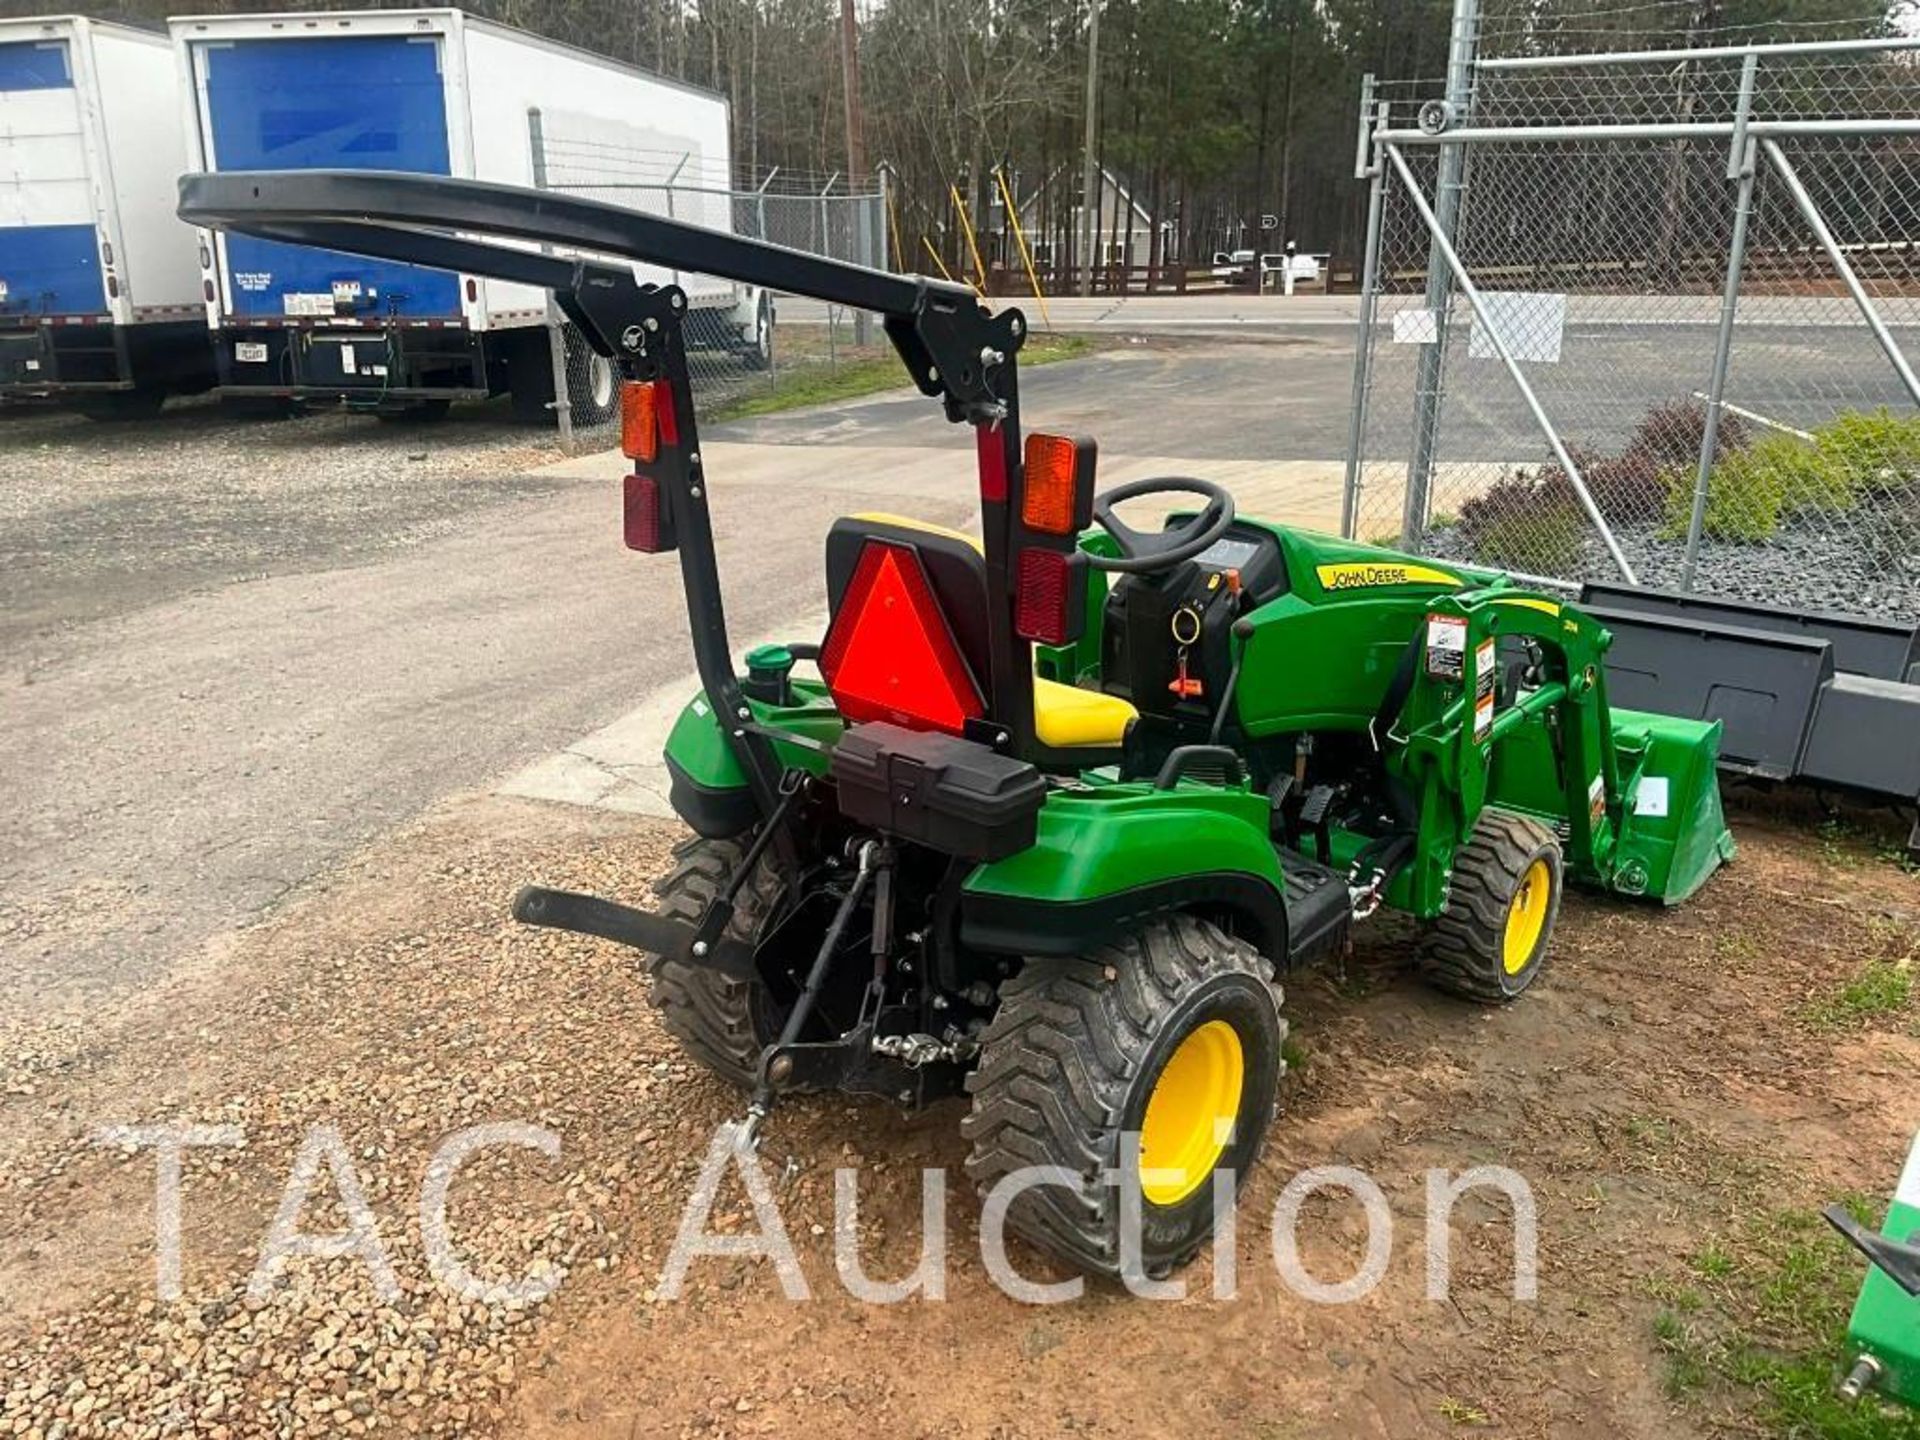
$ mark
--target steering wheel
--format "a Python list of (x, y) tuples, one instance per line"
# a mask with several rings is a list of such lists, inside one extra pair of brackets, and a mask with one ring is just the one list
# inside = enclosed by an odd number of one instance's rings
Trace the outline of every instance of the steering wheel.
[[(1092, 518), (1118, 545), (1122, 554), (1112, 557), (1088, 553), (1085, 561), (1094, 569), (1113, 573), (1141, 574), (1167, 570), (1206, 551), (1227, 530), (1236, 515), (1232, 495), (1219, 484), (1194, 478), (1177, 476), (1146, 478), (1126, 483), (1096, 495), (1092, 507)], [(1143, 534), (1124, 523), (1112, 512), (1115, 505), (1144, 496), (1170, 493), (1201, 496), (1206, 502), (1202, 511), (1169, 530)]]

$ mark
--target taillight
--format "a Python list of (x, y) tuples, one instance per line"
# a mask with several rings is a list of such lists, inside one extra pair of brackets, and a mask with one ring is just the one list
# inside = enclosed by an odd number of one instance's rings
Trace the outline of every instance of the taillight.
[(630, 473), (623, 481), (623, 529), (627, 548), (646, 553), (662, 553), (676, 548), (674, 531), (659, 482), (654, 477)]
[(214, 302), (216, 297), (214, 281), (206, 278), (203, 282), (203, 296), (206, 302), (210, 304)]
[(657, 459), (661, 442), (676, 444), (678, 439), (670, 389), (666, 381), (623, 382), (621, 393), (621, 429), (623, 453), (629, 458), (644, 463), (650, 463)]
[(106, 276), (106, 286), (109, 299), (118, 299), (120, 292), (117, 276), (109, 271)]
[(467, 277), (464, 285), (466, 300), (470, 303), (477, 302), (477, 281), (472, 277)]
[(976, 426), (977, 468), (982, 502), (1001, 503), (1007, 499), (1007, 476), (1005, 435), (997, 425), (984, 424)]
[(1076, 441), (1063, 437), (1037, 433), (1027, 436), (1023, 469), (1022, 522), (1031, 531), (1057, 536), (1074, 535), (1091, 520), (1094, 442)]
[(1065, 645), (1080, 634), (1084, 609), (1085, 589), (1074, 554), (1030, 546), (1020, 552), (1016, 566), (1015, 629), (1020, 638), (1047, 645)]

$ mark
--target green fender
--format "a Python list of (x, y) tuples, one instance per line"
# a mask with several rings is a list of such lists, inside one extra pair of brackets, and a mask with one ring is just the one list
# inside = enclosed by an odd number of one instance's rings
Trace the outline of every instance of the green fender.
[[(663, 750), (671, 785), (669, 800), (676, 812), (699, 834), (718, 839), (742, 832), (759, 819), (745, 773), (704, 692), (693, 696), (680, 711)], [(828, 744), (836, 741), (845, 726), (822, 686), (812, 682), (795, 680), (791, 705), (779, 706), (749, 699), (748, 703), (757, 722)], [(827, 756), (816, 748), (774, 742), (775, 755), (783, 765), (824, 774)]]
[(1267, 955), (1286, 956), (1285, 880), (1268, 833), (1269, 803), (1264, 795), (1186, 782), (1166, 791), (1131, 783), (1056, 790), (1039, 814), (1036, 844), (1014, 856), (977, 867), (962, 885), (961, 940), (973, 948), (1033, 955), (1077, 954), (1152, 915), (1183, 909), (1228, 914)]

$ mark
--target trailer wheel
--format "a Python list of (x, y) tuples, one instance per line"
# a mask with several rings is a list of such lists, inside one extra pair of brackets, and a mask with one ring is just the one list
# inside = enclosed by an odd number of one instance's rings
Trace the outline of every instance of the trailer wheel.
[(1483, 812), (1466, 845), (1456, 855), (1446, 910), (1424, 929), (1417, 962), (1425, 978), (1438, 989), (1477, 1003), (1504, 1004), (1516, 998), (1532, 983), (1547, 952), (1560, 903), (1563, 874), (1561, 847), (1553, 832), (1537, 820), (1492, 809)]
[(763, 294), (757, 303), (753, 325), (742, 335), (739, 354), (747, 370), (766, 371), (772, 368), (774, 360), (774, 324), (771, 303)]
[(569, 403), (574, 426), (591, 427), (608, 423), (616, 416), (619, 402), (619, 378), (612, 360), (597, 353), (574, 328), (570, 326), (565, 331), (566, 358), (569, 381)]
[[(735, 980), (707, 968), (651, 954), (644, 962), (651, 982), (651, 999), (668, 1030), (692, 1058), (730, 1084), (749, 1091), (754, 1086), (762, 1049), (777, 1037), (782, 1014), (763, 982)], [(662, 915), (696, 925), (723, 890), (745, 852), (745, 842), (694, 837), (675, 846), (675, 866), (653, 886)], [(777, 908), (784, 888), (776, 871), (763, 859), (737, 897), (728, 936), (752, 943)]]
[(1123, 1266), (1121, 1185), (1138, 1190), (1141, 1222), (1138, 1264), (1147, 1275), (1161, 1275), (1190, 1259), (1213, 1233), (1215, 1170), (1242, 1176), (1258, 1157), (1275, 1111), (1287, 1029), (1270, 964), (1253, 946), (1194, 916), (1158, 918), (1113, 943), (1068, 960), (1033, 959), (1001, 986), (999, 1006), (985, 1034), (979, 1064), (965, 1082), (973, 1103), (961, 1131), (972, 1147), (965, 1167), (984, 1196), (1009, 1175), (1031, 1166), (1060, 1167), (1072, 1180), (1021, 1189), (1007, 1212), (1008, 1227), (1048, 1252), (1094, 1274), (1119, 1275)]

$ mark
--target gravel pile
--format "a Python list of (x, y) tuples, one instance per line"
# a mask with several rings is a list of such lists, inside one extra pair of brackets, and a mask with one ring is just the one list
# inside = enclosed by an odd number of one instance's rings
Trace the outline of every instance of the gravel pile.
[[(1703, 539), (1696, 574), (1697, 591), (1794, 610), (1828, 610), (1908, 621), (1920, 620), (1920, 553), (1893, 555), (1869, 537), (1837, 533), (1805, 523), (1788, 522), (1766, 543), (1749, 544)], [(1616, 540), (1643, 584), (1662, 589), (1679, 589), (1686, 549), (1684, 540), (1663, 538), (1652, 525), (1615, 528)], [(1437, 558), (1474, 563), (1473, 546), (1456, 526), (1428, 532), (1421, 551)], [(1587, 537), (1575, 575), (1603, 579), (1618, 578), (1611, 557), (1598, 537)]]

